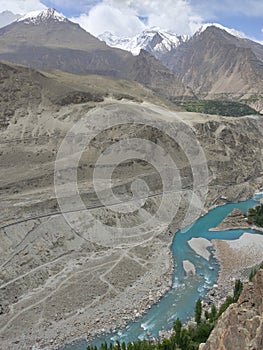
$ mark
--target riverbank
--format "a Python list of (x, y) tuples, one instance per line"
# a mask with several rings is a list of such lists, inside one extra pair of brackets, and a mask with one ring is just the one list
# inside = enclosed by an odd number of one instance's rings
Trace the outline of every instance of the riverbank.
[(211, 232), (224, 231), (236, 229), (245, 229), (250, 228), (252, 227), (248, 224), (247, 219), (245, 216), (239, 209), (235, 208), (217, 227), (213, 227), (208, 230)]
[(259, 265), (263, 260), (263, 235), (244, 233), (239, 239), (226, 241), (218, 240), (213, 241), (216, 249), (215, 252), (215, 256), (218, 260), (220, 264), (220, 271), (217, 286), (213, 292), (215, 299), (221, 299), (221, 297), (225, 297), (230, 294), (233, 289), (234, 281), (237, 279), (245, 280), (248, 278), (249, 272), (253, 267)]
[[(131, 341), (139, 337), (158, 336), (165, 337), (170, 335), (172, 331), (164, 331), (163, 327), (164, 325), (172, 327), (172, 322), (168, 323), (167, 320), (174, 320), (174, 312), (179, 309), (174, 305), (179, 293), (183, 296), (178, 305), (184, 305), (183, 308), (189, 310), (182, 315), (177, 316), (186, 322), (188, 315), (191, 315), (194, 309), (194, 305), (197, 297), (202, 294), (202, 298), (207, 293), (208, 306), (215, 302), (217, 305), (221, 304), (225, 297), (232, 292), (232, 284), (226, 292), (223, 285), (216, 285), (212, 288), (213, 284), (217, 283), (218, 264), (207, 257), (215, 250), (211, 245), (211, 240), (214, 235), (219, 238), (221, 235), (214, 233), (209, 233), (209, 227), (219, 225), (218, 217), (224, 218), (223, 214), (226, 210), (229, 214), (229, 204), (215, 209), (208, 214), (210, 216), (201, 218), (187, 231), (178, 231), (174, 239), (174, 243), (172, 247), (173, 255), (179, 257), (179, 261), (175, 261), (177, 275), (182, 286), (186, 282), (186, 289), (180, 287), (177, 290), (178, 283), (174, 281), (176, 287), (170, 290), (165, 297), (159, 302), (160, 297), (156, 299), (156, 303), (146, 315), (139, 319), (141, 309), (136, 306), (135, 313), (129, 313), (127, 309), (124, 310), (128, 319), (123, 321), (123, 316), (120, 314), (117, 320), (122, 326), (118, 327), (114, 319), (114, 331), (118, 331), (112, 334), (112, 328), (108, 332), (104, 327), (105, 333), (110, 333), (111, 335), (100, 337), (98, 341), (97, 345), (107, 339), (107, 341), (119, 339), (121, 341)], [(194, 266), (198, 266), (200, 261), (205, 273), (197, 276), (192, 268), (191, 261), (194, 262)], [(248, 201), (248, 203), (242, 203), (236, 204), (244, 211), (253, 205), (253, 201)], [(82, 350), (86, 348), (84, 342), (82, 347), (74, 346), (62, 348), (66, 350)], [(156, 294), (151, 291), (146, 294), (149, 301), (154, 305), (153, 296)], [(199, 277), (204, 281), (202, 285), (195, 284)], [(124, 306), (130, 300), (121, 297)], [(100, 323), (94, 325), (93, 331), (100, 328)], [(123, 322), (130, 324), (127, 329), (123, 328)], [(119, 306), (117, 302), (114, 314), (118, 312)], [(181, 254), (183, 250), (190, 253), (183, 254), (181, 260)], [(188, 284), (187, 276), (193, 276)], [(140, 293), (140, 285), (136, 286), (136, 290)], [(231, 211), (235, 206), (235, 204), (230, 204)], [(191, 248), (188, 241), (193, 243)], [(137, 320), (131, 324), (130, 320)], [(145, 280), (146, 284), (141, 286), (144, 287), (148, 284)], [(199, 234), (205, 236), (200, 238)], [(233, 239), (238, 236), (234, 234)], [(156, 324), (156, 317), (159, 319)], [(180, 267), (182, 262), (182, 272)], [(166, 300), (170, 300), (168, 305)], [(168, 311), (168, 306), (171, 311)], [(209, 282), (210, 278), (212, 282)], [(191, 290), (196, 292), (190, 292)]]
[[(155, 262), (143, 276), (132, 285), (124, 291), (118, 294), (115, 298), (111, 298), (109, 302), (105, 303), (93, 310), (92, 318), (86, 319), (87, 311), (79, 314), (73, 323), (73, 327), (68, 322), (64, 324), (63, 329), (60, 324), (60, 336), (53, 338), (50, 333), (50, 346), (44, 346), (43, 350), (59, 349), (63, 349), (67, 346), (60, 344), (78, 344), (81, 340), (89, 342), (106, 334), (114, 334), (123, 329), (130, 323), (143, 316), (143, 314), (149, 310), (153, 304), (157, 303), (166, 292), (171, 288), (173, 271), (173, 258), (170, 250), (166, 245), (160, 246), (158, 251), (156, 250), (151, 260)], [(46, 344), (46, 340), (43, 339), (43, 344)]]

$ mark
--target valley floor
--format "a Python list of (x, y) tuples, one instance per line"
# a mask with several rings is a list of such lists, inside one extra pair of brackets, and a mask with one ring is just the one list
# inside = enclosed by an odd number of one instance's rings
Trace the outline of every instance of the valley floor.
[[(91, 337), (101, 332), (108, 332), (120, 328), (130, 320), (138, 317), (163, 295), (171, 284), (172, 261), (169, 248), (174, 234), (180, 226), (189, 204), (187, 187), (192, 179), (186, 157), (175, 146), (171, 147), (171, 140), (149, 129), (124, 126), (121, 132), (126, 138), (142, 135), (154, 140), (159, 138), (168, 151), (173, 151), (182, 171), (182, 182), (186, 189), (175, 219), (168, 231), (166, 226), (160, 225), (136, 238), (136, 244), (109, 247), (99, 243), (96, 235), (101, 233), (98, 226), (75, 211), (71, 217), (84, 234), (78, 235), (59, 212), (53, 187), (56, 153), (66, 133), (75, 122), (72, 117), (78, 119), (91, 108), (84, 104), (50, 111), (47, 106), (39, 106), (44, 109), (21, 117), (18, 124), (12, 123), (8, 129), (2, 132), (1, 169), (0, 256), (0, 350), (27, 350), (34, 347), (53, 349), (62, 344), (83, 337)], [(224, 201), (223, 197), (233, 201), (249, 198), (258, 189), (261, 178), (257, 159), (261, 151), (259, 122), (255, 117), (220, 122), (222, 118), (182, 113), (177, 117), (183, 120), (186, 126), (194, 130), (205, 151), (210, 171), (210, 185), (205, 207), (207, 209)], [(141, 216), (134, 216), (134, 226), (158, 207), (164, 196), (152, 168), (139, 161), (132, 166), (125, 164), (120, 169), (116, 188), (120, 197), (124, 198), (133, 179), (141, 176), (152, 188), (152, 197), (147, 200), (147, 208)], [(91, 166), (96, 160), (108, 139), (118, 139), (120, 130), (111, 129), (109, 133), (97, 139), (90, 156), (80, 164), (79, 173), (81, 180), (92, 178)], [(123, 115), (123, 109), (140, 112), (141, 123), (145, 115), (145, 125), (160, 110), (155, 105), (149, 114), (143, 112), (152, 106), (117, 102)], [(125, 224), (125, 219), (111, 215), (103, 208), (97, 208), (92, 213), (106, 223), (115, 218), (117, 225)], [(89, 206), (98, 202), (98, 198), (90, 191), (90, 183), (86, 180), (84, 184), (88, 194), (83, 194), (83, 199)], [(172, 116), (162, 110), (157, 123), (173, 122)], [(246, 154), (242, 143), (243, 137), (251, 140), (251, 154)], [(175, 194), (168, 196), (168, 204), (176, 200)], [(72, 206), (75, 206), (74, 198), (70, 198)], [(36, 219), (22, 221), (32, 216)], [(240, 146), (229, 148), (233, 143)], [(191, 148), (194, 157), (196, 149)], [(241, 156), (242, 162), (238, 159), (237, 154)], [(225, 136), (227, 142), (221, 142)]]

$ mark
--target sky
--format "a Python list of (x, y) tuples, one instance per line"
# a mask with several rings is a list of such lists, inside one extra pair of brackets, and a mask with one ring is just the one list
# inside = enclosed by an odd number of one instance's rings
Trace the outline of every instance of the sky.
[[(178, 34), (193, 34), (202, 24), (209, 23), (219, 23), (227, 27), (235, 29), (243, 33), (248, 37), (263, 43), (263, 0), (0, 0), (0, 13), (4, 11), (10, 11), (14, 14), (24, 14), (30, 11), (41, 10), (51, 6), (65, 15), (71, 20), (78, 23), (85, 29), (92, 34), (96, 36), (107, 31), (119, 36), (130, 37), (149, 27), (159, 27), (162, 29), (170, 30)], [(0, 26), (6, 25), (10, 18), (16, 19), (9, 13), (0, 14)]]

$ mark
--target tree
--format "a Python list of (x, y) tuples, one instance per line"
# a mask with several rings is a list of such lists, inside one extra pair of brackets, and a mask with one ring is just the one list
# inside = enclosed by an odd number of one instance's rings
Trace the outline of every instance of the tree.
[(217, 310), (214, 304), (213, 304), (211, 308), (211, 312), (210, 315), (209, 320), (211, 323), (215, 321), (216, 319), (217, 314)]
[(241, 293), (243, 289), (243, 285), (242, 283), (239, 279), (235, 281), (234, 293), (233, 300), (234, 302), (238, 302), (236, 301), (238, 300)]
[(232, 296), (228, 296), (226, 299), (226, 300), (221, 306), (219, 309), (218, 313), (216, 317), (216, 319), (218, 319), (234, 301)]
[(205, 318), (207, 321), (210, 317), (210, 315), (208, 311), (206, 309), (205, 312)]
[(195, 322), (199, 325), (201, 323), (202, 309), (202, 303), (200, 298), (199, 298), (196, 303), (195, 310)]
[(121, 350), (121, 348), (119, 340), (117, 340), (115, 344), (115, 347), (117, 350)]
[(252, 269), (250, 272), (249, 277), (249, 281), (251, 282), (256, 273), (256, 269)]
[(248, 223), (251, 224), (255, 224), (255, 225), (263, 227), (263, 204), (260, 205), (250, 209), (249, 208), (247, 216), (248, 218)]
[(184, 328), (183, 330), (182, 328), (181, 335), (180, 343), (179, 345), (180, 349), (182, 349), (186, 350), (190, 349), (189, 344), (190, 346), (191, 339), (188, 333), (188, 330)]
[(182, 323), (179, 318), (177, 318), (174, 324), (175, 338), (176, 345), (179, 346), (181, 341), (181, 335), (182, 327)]
[(250, 271), (249, 278), (250, 283), (251, 282), (253, 278), (256, 274), (259, 269), (263, 269), (263, 263), (258, 267), (260, 268), (254, 268)]
[(101, 345), (101, 350), (108, 350), (108, 345), (106, 341)]

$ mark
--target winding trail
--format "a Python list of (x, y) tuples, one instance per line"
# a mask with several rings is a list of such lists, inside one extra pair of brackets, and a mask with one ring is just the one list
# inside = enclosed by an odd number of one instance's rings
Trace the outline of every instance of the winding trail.
[(59, 211), (52, 213), (45, 214), (33, 217), (20, 220), (10, 223), (6, 225), (0, 226), (0, 230), (3, 229), (17, 225), (23, 223), (31, 221), (33, 221), (45, 218), (58, 216), (66, 214), (82, 212), (95, 210), (97, 209), (118, 206), (124, 203), (130, 203), (145, 200), (163, 195), (172, 194), (184, 193), (188, 192), (190, 193), (193, 191), (189, 190), (183, 189), (182, 190), (174, 191), (169, 191), (161, 192), (147, 196), (139, 197), (124, 201), (120, 201), (108, 204), (107, 205), (107, 206), (101, 204), (95, 205), (94, 206), (81, 209), (77, 209), (66, 211), (63, 212)]

